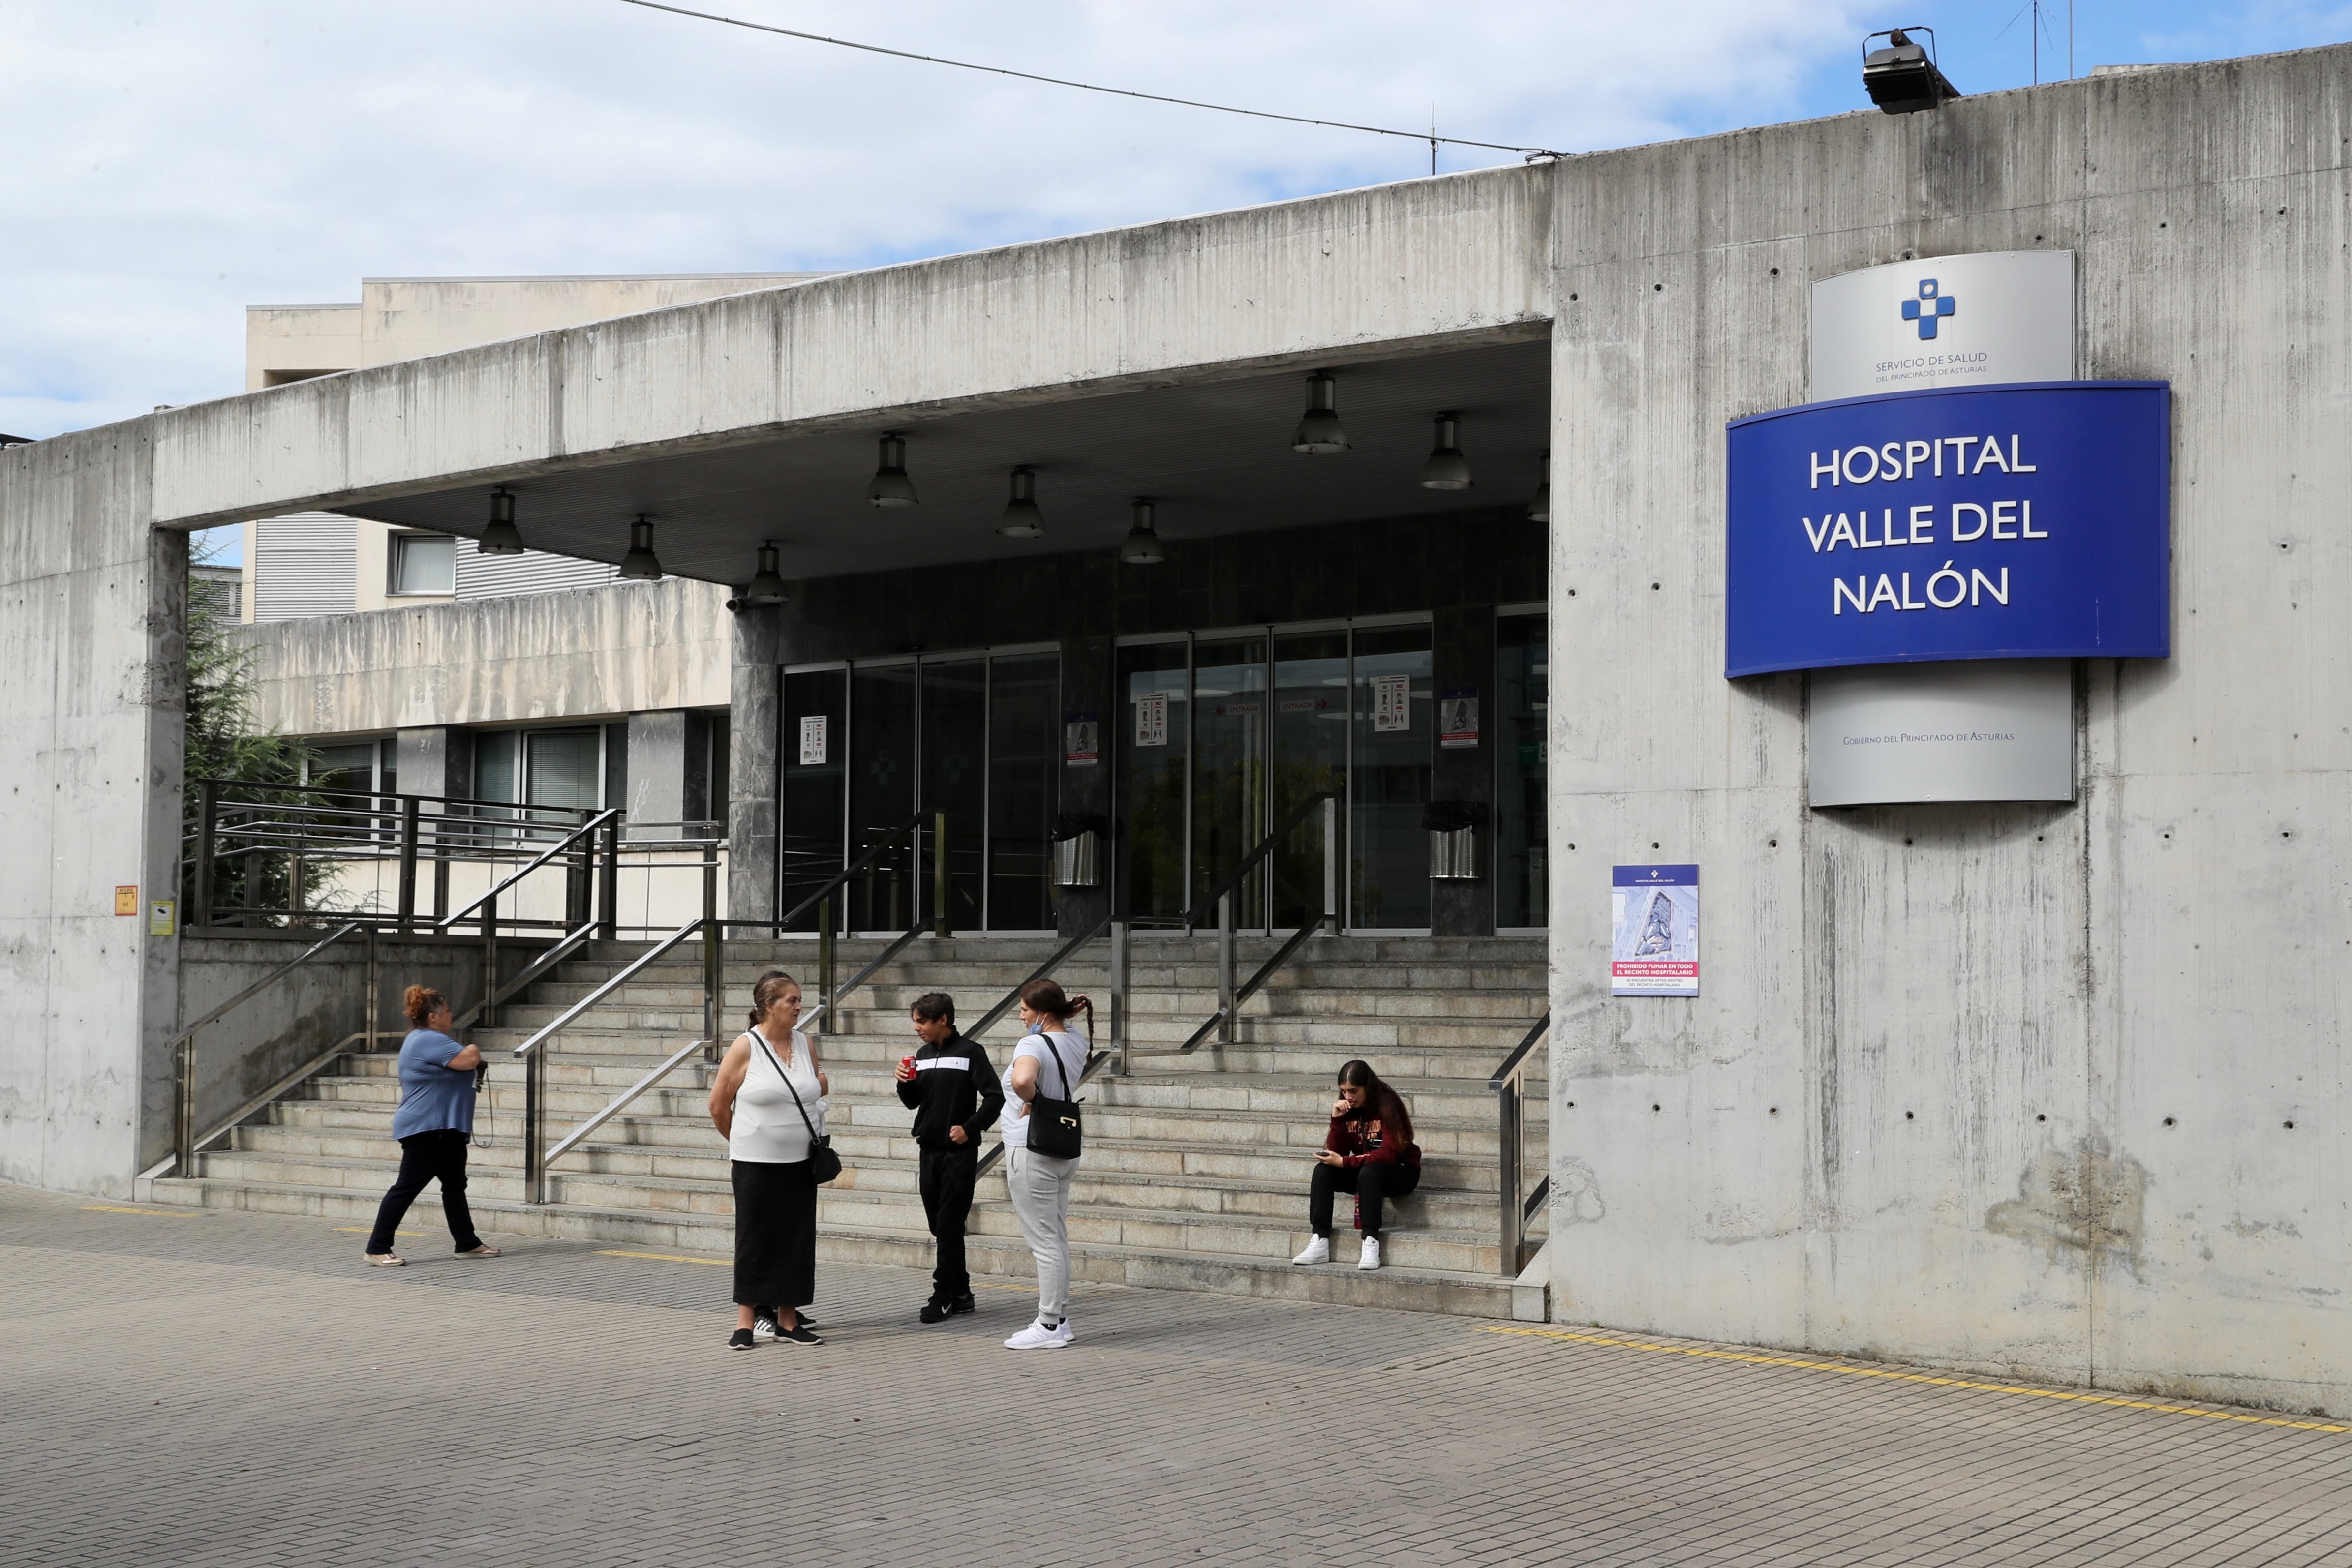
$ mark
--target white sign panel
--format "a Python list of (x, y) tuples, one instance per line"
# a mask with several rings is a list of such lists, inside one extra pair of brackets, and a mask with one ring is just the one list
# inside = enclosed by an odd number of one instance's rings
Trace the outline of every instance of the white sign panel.
[(1168, 694), (1164, 692), (1150, 692), (1141, 695), (1137, 700), (1135, 744), (1138, 747), (1167, 746), (1169, 742), (1168, 728)]
[(1817, 402), (1931, 387), (2063, 381), (2075, 379), (2074, 259), (2072, 251), (2023, 251), (1937, 256), (1875, 267), (1814, 284), (1811, 400)]
[(1814, 807), (1906, 801), (2072, 800), (2075, 793), (2071, 667), (2063, 663), (2035, 661), (1964, 661), (1815, 670), (1811, 675), (1808, 793)]
[(828, 758), (828, 719), (825, 715), (803, 716), (800, 722), (799, 761), (802, 766), (824, 765)]
[(1375, 675), (1370, 678), (1372, 703), (1372, 728), (1377, 732), (1404, 732), (1410, 728), (1410, 679), (1403, 675)]

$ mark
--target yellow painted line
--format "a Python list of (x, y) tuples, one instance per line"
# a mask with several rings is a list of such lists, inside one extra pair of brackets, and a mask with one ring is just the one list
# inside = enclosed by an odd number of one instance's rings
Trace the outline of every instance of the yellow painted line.
[(2067, 1392), (1788, 1357), (1654, 1343), (1593, 1334), (1484, 1325), (1477, 1332), (1541, 1338), (1606, 1347), (1652, 1352), (1710, 1360), (1834, 1373), (1869, 1378), (2199, 1417), (2229, 1422), (2338, 1434), (2352, 1432), (2352, 1426), (2220, 1411), (2086, 1393)]
[[(361, 1226), (331, 1228), (336, 1231), (342, 1233), (373, 1234), (373, 1227)], [(395, 1235), (401, 1237), (419, 1238), (426, 1233), (396, 1228)]]
[(646, 1260), (731, 1267), (732, 1260), (728, 1260), (635, 1251), (609, 1249), (599, 1249), (598, 1255)]
[(83, 1205), (82, 1208), (86, 1211), (125, 1214), (163, 1218), (193, 1218), (197, 1211), (194, 1209), (156, 1210), (108, 1205)]

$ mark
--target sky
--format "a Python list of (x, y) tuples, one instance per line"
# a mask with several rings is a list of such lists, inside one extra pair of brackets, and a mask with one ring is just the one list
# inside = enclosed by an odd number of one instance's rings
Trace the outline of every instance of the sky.
[[(1126, 100), (767, 36), (606, 0), (0, 0), (0, 431), (37, 438), (242, 390), (245, 306), (357, 300), (361, 277), (832, 269), (866, 267), (1427, 174), (1428, 144)], [(2032, 80), (2034, 16), (2016, 0), (1693, 0), (1680, 5), (1356, 0), (1340, 6), (1216, 0), (1151, 6), (1095, 0), (680, 0), (697, 8), (908, 49), (1144, 90), (1334, 118), (1575, 152), (1857, 110), (1863, 36), (1895, 23), (1933, 26), (1944, 71), (1966, 93)], [(2352, 5), (2085, 0), (2073, 24), (2073, 66), (2217, 57), (2352, 39)], [(2042, 14), (2042, 78), (2067, 74), (2068, 23), (2063, 4)], [(1444, 148), (1442, 170), (1514, 161), (1516, 152)]]

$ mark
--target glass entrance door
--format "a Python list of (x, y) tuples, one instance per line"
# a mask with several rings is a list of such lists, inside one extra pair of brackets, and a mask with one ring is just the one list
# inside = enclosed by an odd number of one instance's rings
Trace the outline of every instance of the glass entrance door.
[[(1341, 792), (1339, 837), (1341, 918), (1345, 923), (1347, 844), (1346, 786), (1349, 737), (1349, 632), (1344, 629), (1276, 633), (1273, 639), (1273, 713), (1272, 821), (1283, 821), (1320, 791)], [(1272, 853), (1271, 925), (1293, 929), (1322, 917), (1324, 890), (1324, 830), (1319, 811), (1286, 836)]]
[[(1423, 810), (1429, 797), (1434, 713), (1430, 627), (1426, 622), (1386, 626), (1271, 629), (1133, 644), (1118, 649), (1118, 675), (1121, 696), (1117, 779), (1125, 912), (1146, 923), (1173, 923), (1193, 910), (1205, 925), (1213, 916), (1205, 901), (1269, 831), (1325, 790), (1339, 791), (1340, 921), (1349, 929), (1425, 930), (1432, 917)], [(1237, 892), (1237, 924), (1246, 929), (1292, 929), (1320, 918), (1324, 904), (1324, 830), (1319, 811), (1284, 836), (1265, 862)]]

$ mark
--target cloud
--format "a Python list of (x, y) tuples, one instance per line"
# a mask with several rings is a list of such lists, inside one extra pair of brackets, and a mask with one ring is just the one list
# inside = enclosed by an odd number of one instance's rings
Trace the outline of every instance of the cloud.
[[(70, 6), (0, 5), (0, 140), (9, 146), (9, 223), (0, 226), (0, 429), (37, 436), (242, 390), (244, 306), (352, 299), (361, 276), (737, 271), (860, 267), (1392, 180), (1427, 172), (1427, 145), (1152, 105), (778, 38), (600, 0), (410, 0), (402, 5), (222, 0), (203, 6), (90, 0)], [(1787, 114), (1807, 70), (1857, 36), (1841, 9), (1787, 0), (1698, 0), (1662, 29), (1655, 9), (1507, 3), (1444, 8), (1370, 0), (1338, 8), (1212, 1), (1181, 7), (1026, 0), (982, 7), (926, 0), (862, 5), (731, 0), (711, 6), (763, 21), (1086, 80), (1291, 112), (1422, 128), (1486, 140), (1578, 150), (1647, 141)], [(1447, 169), (1513, 157), (1447, 149)]]

